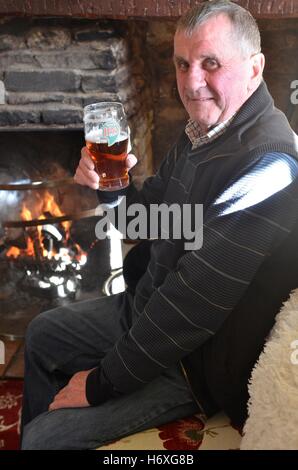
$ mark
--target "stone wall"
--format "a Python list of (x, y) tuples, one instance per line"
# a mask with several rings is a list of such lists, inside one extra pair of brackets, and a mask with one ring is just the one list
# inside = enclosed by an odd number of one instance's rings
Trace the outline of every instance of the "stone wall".
[[(133, 138), (133, 151), (139, 159), (139, 163), (133, 171), (136, 181), (141, 183), (146, 176), (154, 172), (186, 122), (187, 116), (179, 99), (175, 81), (175, 72), (172, 60), (175, 20), (163, 19), (115, 21), (111, 20), (29, 19), (0, 19), (0, 87), (0, 126), (20, 127), (25, 126), (36, 128), (40, 126), (47, 128), (52, 127), (82, 126), (82, 107), (88, 103), (100, 100), (122, 100), (128, 114)], [(291, 86), (298, 78), (298, 19), (258, 19), (261, 31), (263, 49), (266, 56), (265, 79), (278, 107), (285, 112), (294, 129), (298, 132), (297, 104), (290, 99), (294, 92)]]
[[(150, 21), (147, 37), (148, 58), (153, 78), (154, 116), (153, 151), (155, 168), (159, 165), (160, 161), (173, 142), (173, 139), (183, 127), (187, 118), (179, 99), (175, 81), (175, 72), (172, 60), (173, 50), (172, 46), (175, 29), (175, 21), (169, 20), (156, 21)], [(295, 80), (298, 80), (298, 19), (285, 19), (281, 20), (273, 19), (257, 20), (261, 31), (263, 51), (266, 57), (266, 64), (264, 77), (275, 100), (276, 106), (285, 112), (293, 128), (298, 132), (298, 104), (293, 103), (291, 99), (294, 90), (291, 86)], [(295, 87), (298, 88), (298, 81)]]
[(134, 172), (137, 182), (141, 182), (152, 170), (151, 136), (152, 118), (152, 103), (150, 87), (145, 83), (146, 70), (145, 61), (142, 57), (143, 45), (146, 38), (146, 25), (141, 22), (105, 21), (57, 19), (17, 19), (3, 18), (0, 23), (0, 129), (59, 129), (82, 128), (83, 107), (90, 103), (100, 101), (119, 101), (123, 103), (128, 116), (132, 134), (134, 151), (141, 158)]
[[(262, 42), (262, 46), (266, 59), (266, 64), (264, 73), (264, 77), (271, 92), (275, 100), (275, 104), (285, 113), (294, 127), (294, 114), (297, 113), (297, 107), (292, 101), (293, 88), (291, 88), (292, 82), (298, 79), (298, 19), (289, 19), (287, 20), (259, 20), (258, 23), (261, 30)], [(294, 131), (298, 132), (298, 128), (296, 126)]]
[(183, 128), (187, 119), (187, 115), (180, 101), (176, 85), (175, 70), (173, 63), (173, 39), (176, 21), (171, 20), (157, 20), (149, 22), (148, 26), (147, 41), (147, 54), (151, 72), (152, 80), (154, 111), (153, 153), (154, 157), (154, 169), (157, 169), (162, 159), (173, 144), (179, 133)]

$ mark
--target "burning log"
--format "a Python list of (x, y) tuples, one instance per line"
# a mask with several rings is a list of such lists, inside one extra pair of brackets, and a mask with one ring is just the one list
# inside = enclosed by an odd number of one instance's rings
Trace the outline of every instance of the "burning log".
[(42, 261), (43, 257), (43, 248), (39, 235), (39, 233), (36, 227), (26, 227), (26, 232), (32, 241), (33, 245), (35, 259), (41, 261)]
[(51, 194), (46, 191), (44, 200), (38, 202), (41, 210), (39, 218), (35, 220), (32, 216), (34, 212), (24, 205), (22, 209), (22, 221), (10, 221), (5, 224), (6, 228), (13, 227), (22, 227), (25, 241), (25, 247), (19, 247), (13, 246), (7, 251), (6, 255), (15, 270), (25, 273), (20, 283), (20, 287), (27, 290), (35, 295), (40, 295), (44, 297), (60, 297), (73, 296), (80, 286), (81, 276), (79, 272), (87, 259), (86, 255), (83, 251), (71, 238), (69, 217), (63, 214)]

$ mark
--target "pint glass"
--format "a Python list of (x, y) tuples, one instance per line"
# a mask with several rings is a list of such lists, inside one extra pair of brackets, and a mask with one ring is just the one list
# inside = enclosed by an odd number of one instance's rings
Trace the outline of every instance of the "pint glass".
[(99, 176), (99, 190), (111, 191), (124, 188), (129, 185), (129, 177), (126, 163), (129, 135), (129, 130), (124, 110), (122, 104), (117, 102), (102, 102), (88, 105), (84, 109), (84, 125), (86, 145), (90, 153), (92, 159), (95, 165), (95, 169)]

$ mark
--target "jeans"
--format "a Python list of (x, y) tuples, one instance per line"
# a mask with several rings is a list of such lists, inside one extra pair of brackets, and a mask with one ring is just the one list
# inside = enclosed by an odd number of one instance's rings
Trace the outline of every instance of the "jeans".
[(58, 391), (66, 385), (74, 373), (96, 367), (109, 349), (113, 347), (115, 343), (131, 327), (133, 320), (132, 295), (126, 292), (107, 297), (103, 297), (71, 304), (42, 313), (33, 320), (27, 329), (25, 347), (25, 376), (22, 421), (22, 449), (92, 449), (121, 437), (192, 415), (199, 410), (178, 364), (174, 365), (154, 380), (133, 393), (108, 400), (99, 406), (80, 408), (66, 408), (48, 411), (49, 405)]

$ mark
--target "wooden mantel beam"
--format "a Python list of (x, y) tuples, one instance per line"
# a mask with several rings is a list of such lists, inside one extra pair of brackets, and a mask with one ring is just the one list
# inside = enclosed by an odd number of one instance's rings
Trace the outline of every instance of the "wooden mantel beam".
[[(56, 16), (86, 18), (113, 18), (117, 19), (140, 18), (178, 18), (191, 6), (202, 3), (197, 0), (0, 0), (0, 16)], [(246, 8), (257, 18), (298, 18), (298, 0), (235, 0), (235, 2)]]

